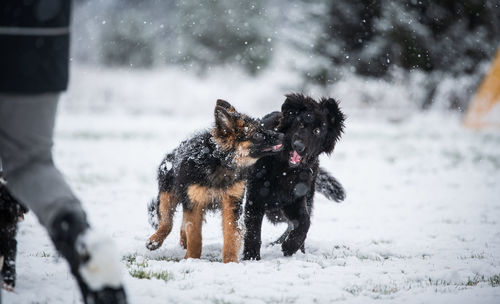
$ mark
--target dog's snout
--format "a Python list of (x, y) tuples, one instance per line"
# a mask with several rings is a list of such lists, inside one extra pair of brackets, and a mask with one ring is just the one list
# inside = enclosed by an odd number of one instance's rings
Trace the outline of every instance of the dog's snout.
[(284, 134), (282, 133), (278, 133), (278, 140), (281, 142), (283, 142), (284, 138)]
[(305, 150), (305, 146), (302, 141), (298, 140), (296, 140), (293, 142), (293, 146), (294, 150), (295, 150), (299, 153), (303, 152)]

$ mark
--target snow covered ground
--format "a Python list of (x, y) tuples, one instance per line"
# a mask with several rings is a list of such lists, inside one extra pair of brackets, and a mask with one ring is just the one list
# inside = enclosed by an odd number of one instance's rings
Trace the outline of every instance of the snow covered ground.
[[(312, 224), (306, 243), (306, 254), (299, 253), (289, 258), (283, 257), (279, 247), (263, 247), (261, 261), (221, 264), (222, 233), (220, 213), (208, 216), (203, 232), (203, 252), (201, 260), (183, 260), (184, 250), (178, 245), (179, 237), (180, 211), (176, 217), (173, 231), (159, 250), (150, 253), (145, 247), (146, 238), (154, 231), (147, 223), (146, 205), (156, 192), (155, 171), (164, 154), (195, 131), (211, 125), (215, 98), (227, 98), (239, 109), (255, 116), (279, 109), (285, 93), (290, 91), (290, 86), (268, 79), (281, 79), (279, 74), (248, 83), (233, 75), (220, 74), (205, 81), (184, 77), (175, 78), (176, 73), (106, 71), (94, 72), (81, 69), (74, 72), (70, 93), (66, 96), (58, 119), (55, 150), (56, 161), (82, 200), (94, 227), (115, 238), (121, 253), (126, 286), (131, 303), (328, 303), (333, 302), (366, 303), (498, 303), (500, 299), (500, 133), (496, 131), (475, 132), (462, 128), (459, 116), (445, 113), (404, 111), (404, 118), (388, 112), (349, 106), (348, 97), (343, 96), (347, 121), (345, 134), (331, 157), (323, 157), (320, 163), (341, 181), (347, 190), (347, 200), (338, 205), (317, 194)], [(46, 234), (33, 215), (29, 215), (18, 231), (18, 285), (14, 293), (3, 292), (4, 303), (80, 303), (80, 295), (64, 260), (58, 257)], [(286, 227), (264, 223), (262, 240), (267, 244), (278, 237)], [(397, 89), (395, 98), (404, 91)]]

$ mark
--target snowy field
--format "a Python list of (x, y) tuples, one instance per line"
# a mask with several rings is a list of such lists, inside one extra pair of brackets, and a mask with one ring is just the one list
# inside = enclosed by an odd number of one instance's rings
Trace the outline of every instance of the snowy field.
[[(183, 260), (184, 251), (178, 244), (181, 211), (177, 213), (173, 231), (159, 250), (150, 253), (144, 246), (153, 229), (147, 223), (146, 204), (156, 193), (155, 171), (164, 154), (195, 131), (210, 126), (216, 97), (233, 101), (236, 108), (257, 117), (282, 106), (283, 96), (292, 86), (268, 80), (279, 79), (280, 75), (246, 84), (235, 76), (221, 74), (206, 81), (175, 77), (173, 73), (157, 74), (78, 70), (73, 74), (71, 92), (65, 96), (58, 120), (55, 149), (56, 161), (82, 200), (92, 225), (115, 238), (121, 254), (126, 287), (131, 303), (318, 303), (342, 302), (357, 303), (500, 303), (500, 131), (475, 132), (462, 128), (459, 116), (435, 111), (424, 114), (408, 110), (397, 115), (387, 110), (363, 110), (341, 96), (348, 117), (345, 134), (331, 157), (322, 157), (321, 164), (342, 182), (348, 192), (346, 201), (338, 205), (317, 194), (312, 224), (306, 243), (306, 254), (298, 253), (289, 258), (283, 257), (279, 247), (262, 247), (262, 261), (221, 264), (222, 233), (220, 213), (208, 216), (203, 231), (203, 251), (201, 260)], [(80, 303), (80, 295), (64, 260), (58, 257), (46, 233), (30, 213), (18, 234), (18, 278), (15, 293), (3, 293), (4, 303)], [(270, 243), (286, 228), (266, 223), (263, 228), (263, 243)], [(404, 98), (404, 90), (397, 89), (389, 94), (393, 99)]]

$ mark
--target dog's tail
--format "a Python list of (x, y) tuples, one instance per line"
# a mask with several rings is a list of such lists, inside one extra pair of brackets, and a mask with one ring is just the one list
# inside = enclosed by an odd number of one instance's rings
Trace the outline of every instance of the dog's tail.
[(152, 199), (148, 204), (147, 206), (148, 210), (148, 221), (151, 226), (155, 229), (158, 229), (159, 225), (159, 198), (157, 197), (156, 199)]
[[(158, 169), (157, 175), (159, 191), (160, 193), (164, 192), (168, 192), (172, 191), (173, 185), (174, 176), (174, 172), (172, 168), (172, 163), (174, 162), (176, 150), (166, 155), (162, 161)], [(147, 206), (148, 210), (148, 221), (154, 229), (158, 229), (160, 224), (160, 199), (159, 195), (154, 199), (149, 202)]]
[(315, 190), (323, 195), (330, 200), (333, 200), (337, 202), (341, 202), (345, 199), (346, 195), (345, 191), (343, 187), (337, 179), (330, 175), (327, 171), (320, 167), (316, 178), (315, 185)]
[(149, 250), (154, 250), (160, 247), (165, 239), (171, 232), (173, 224), (173, 218), (178, 202), (175, 198), (173, 187), (174, 177), (175, 173), (172, 167), (172, 162), (175, 157), (175, 151), (172, 153), (167, 155), (162, 162), (158, 170), (158, 179), (159, 193), (156, 199), (151, 201), (148, 205), (148, 217), (149, 223), (157, 230), (149, 239), (146, 245)]

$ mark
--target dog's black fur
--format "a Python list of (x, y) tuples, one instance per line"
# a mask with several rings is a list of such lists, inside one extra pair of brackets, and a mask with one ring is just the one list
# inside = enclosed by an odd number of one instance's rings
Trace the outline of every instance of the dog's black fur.
[(1, 261), (3, 256), (3, 264), (0, 264), (1, 274), (3, 278), (2, 288), (11, 289), (15, 288), (16, 270), (16, 264), (17, 242), (16, 240), (17, 226), (18, 221), (23, 220), (24, 214), (28, 212), (27, 208), (20, 204), (9, 192), (6, 187), (0, 171), (0, 259)]
[[(289, 94), (286, 99), (279, 114), (282, 118), (277, 130), (285, 134), (282, 151), (277, 154), (260, 158), (253, 167), (247, 183), (247, 201), (245, 207), (245, 223), (246, 229), (244, 245), (244, 260), (260, 259), (261, 235), (261, 225), (265, 214), (272, 223), (287, 222), (290, 227), (278, 241), (282, 243), (282, 250), (285, 256), (290, 256), (300, 249), (304, 252), (304, 244), (310, 224), (310, 218), (313, 206), (313, 198), (316, 185), (325, 181), (317, 180), (319, 169), (319, 154), (332, 152), (343, 131), (345, 117), (334, 98), (322, 99), (318, 102), (311, 98), (298, 94)], [(338, 183), (339, 187), (332, 186), (329, 191), (333, 197), (344, 198), (343, 188)], [(320, 172), (322, 175), (327, 172)]]

